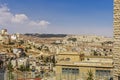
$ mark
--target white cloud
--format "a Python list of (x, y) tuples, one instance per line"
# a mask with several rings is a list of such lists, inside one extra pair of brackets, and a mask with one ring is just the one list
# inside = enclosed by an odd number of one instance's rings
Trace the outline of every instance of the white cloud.
[(42, 20), (41, 21), (35, 22), (36, 21), (31, 21), (29, 25), (36, 26), (46, 26), (51, 23), (47, 22), (49, 21)]
[(43, 20), (41, 20), (38, 24), (42, 26), (47, 26), (45, 25), (51, 24), (47, 21)]
[(9, 11), (10, 11), (7, 7), (2, 5), (1, 7), (0, 5), (0, 24), (2, 25), (6, 24), (10, 22), (13, 16)]
[(24, 14), (16, 14), (14, 17), (13, 16), (11, 21), (14, 23), (22, 23), (28, 20), (28, 17)]
[(30, 26), (36, 27), (34, 26), (38, 27), (41, 27), (46, 26), (50, 24), (51, 23), (45, 20), (42, 20), (36, 21), (29, 19), (29, 17), (25, 14), (12, 14), (14, 13), (10, 12), (10, 9), (6, 6), (4, 5), (0, 5), (0, 26), (4, 26), (10, 28), (12, 28), (12, 26), (16, 27), (20, 27), (18, 28), (22, 27), (26, 27), (27, 28), (28, 26), (28, 30)]

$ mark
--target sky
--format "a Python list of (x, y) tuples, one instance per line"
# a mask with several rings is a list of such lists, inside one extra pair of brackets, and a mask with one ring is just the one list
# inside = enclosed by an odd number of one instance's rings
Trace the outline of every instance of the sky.
[(112, 36), (113, 34), (113, 0), (0, 0), (0, 29), (4, 29), (4, 28), (8, 29), (8, 32), (11, 33), (17, 33), (15, 32), (22, 33), (36, 33), (59, 34), (80, 34), (91, 35), (95, 35)]

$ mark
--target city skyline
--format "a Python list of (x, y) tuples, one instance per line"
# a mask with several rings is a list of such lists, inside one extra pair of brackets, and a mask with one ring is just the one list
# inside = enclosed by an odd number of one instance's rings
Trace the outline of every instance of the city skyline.
[(10, 33), (16, 33), (14, 32), (25, 33), (48, 33), (67, 34), (93, 34), (107, 36), (112, 36), (113, 34), (113, 11), (113, 0), (99, 0), (101, 1), (95, 0), (68, 0), (58, 0), (60, 1), (52, 0), (53, 1), (45, 0), (34, 1), (32, 0), (18, 0), (20, 1), (12, 0), (0, 0), (0, 29), (5, 28), (9, 29)]

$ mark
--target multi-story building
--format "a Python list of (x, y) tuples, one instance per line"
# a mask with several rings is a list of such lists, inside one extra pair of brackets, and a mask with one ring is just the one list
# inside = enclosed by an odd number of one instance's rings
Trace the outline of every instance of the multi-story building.
[(113, 62), (112, 57), (101, 57), (97, 56), (99, 57), (95, 56), (86, 56), (83, 54), (82, 53), (80, 54), (76, 52), (63, 52), (65, 53), (61, 53), (57, 55), (58, 58), (56, 66), (56, 80), (62, 79), (69, 80), (75, 80), (79, 79), (82, 80), (86, 80), (88, 76), (88, 71), (89, 73), (90, 69), (93, 74), (95, 79), (97, 80), (101, 79), (106, 80), (110, 79), (112, 76)]

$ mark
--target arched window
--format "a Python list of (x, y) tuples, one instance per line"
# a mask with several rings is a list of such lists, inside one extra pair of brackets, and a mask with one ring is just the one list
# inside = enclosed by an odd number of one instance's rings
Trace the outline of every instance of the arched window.
[(70, 58), (66, 58), (65, 61), (70, 61)]

